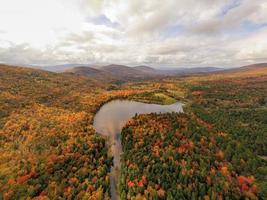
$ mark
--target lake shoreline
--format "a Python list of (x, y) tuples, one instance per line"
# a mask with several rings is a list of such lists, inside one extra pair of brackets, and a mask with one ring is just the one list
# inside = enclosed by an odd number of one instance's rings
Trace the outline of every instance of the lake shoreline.
[(152, 104), (139, 102), (133, 100), (121, 99), (114, 99), (102, 104), (96, 113), (93, 120), (93, 125), (97, 133), (107, 139), (107, 145), (110, 150), (113, 157), (113, 165), (110, 172), (110, 185), (111, 199), (115, 200), (119, 199), (118, 186), (121, 163), (120, 160), (123, 152), (122, 149), (121, 138), (117, 136), (120, 134), (123, 127), (126, 123), (129, 120), (137, 114), (161, 113), (178, 112), (183, 112), (183, 103), (179, 102), (169, 105)]

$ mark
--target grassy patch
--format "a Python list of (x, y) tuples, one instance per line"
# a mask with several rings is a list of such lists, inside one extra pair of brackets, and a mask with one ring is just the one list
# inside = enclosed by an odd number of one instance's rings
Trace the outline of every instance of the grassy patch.
[(180, 98), (184, 98), (185, 96), (185, 95), (184, 91), (178, 90), (167, 90), (168, 94), (169, 93), (175, 98), (179, 99)]
[(176, 99), (173, 98), (162, 93), (155, 93), (154, 95), (157, 99), (158, 97), (160, 101), (164, 104), (172, 104), (176, 102)]

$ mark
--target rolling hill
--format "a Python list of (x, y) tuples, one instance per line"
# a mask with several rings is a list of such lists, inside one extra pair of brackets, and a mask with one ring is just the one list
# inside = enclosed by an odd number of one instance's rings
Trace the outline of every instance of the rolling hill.
[(257, 64), (253, 64), (244, 66), (239, 69), (244, 69), (244, 70), (248, 69), (263, 68), (267, 68), (267, 63), (259, 63)]
[(107, 80), (121, 80), (125, 81), (134, 80), (164, 77), (169, 76), (182, 76), (186, 75), (204, 73), (208, 73), (218, 71), (222, 69), (213, 67), (188, 68), (184, 68), (169, 70), (156, 69), (148, 66), (139, 66), (131, 67), (123, 65), (120, 65), (113, 64), (109, 65), (103, 66), (99, 68), (85, 67), (86, 66), (79, 67), (75, 67), (69, 70), (65, 71), (66, 72), (70, 72), (75, 74), (89, 77), (98, 79), (107, 78)]
[(92, 125), (94, 115), (104, 103), (113, 99), (127, 99), (152, 103), (166, 104), (166, 97), (185, 102), (187, 106), (184, 114), (153, 114), (137, 116), (126, 125), (122, 133), (123, 154), (120, 175), (120, 198), (172, 199), (267, 199), (266, 178), (267, 174), (266, 147), (267, 66), (262, 65), (247, 66), (236, 69), (235, 73), (229, 70), (219, 74), (213, 73), (182, 77), (170, 76), (160, 79), (129, 82), (115, 86), (105, 81), (98, 81), (93, 77), (111, 75), (129, 76), (134, 73), (137, 77), (143, 71), (155, 71), (147, 67), (107, 66), (102, 69), (78, 67), (75, 72), (55, 73), (23, 67), (0, 65), (0, 199), (74, 199), (89, 199), (89, 197), (100, 197), (97, 199), (110, 199), (110, 182), (109, 176), (113, 158), (110, 154), (105, 139), (96, 134)]
[(148, 66), (135, 66), (137, 67), (132, 67), (135, 69), (143, 72), (144, 73), (148, 73), (157, 75), (158, 74), (165, 74), (160, 70), (158, 70)]
[(214, 74), (230, 76), (244, 76), (251, 75), (256, 76), (261, 74), (265, 72), (267, 72), (267, 63), (258, 63), (260, 64), (255, 64), (243, 66), (236, 68), (228, 69), (220, 71), (215, 72)]
[(122, 65), (118, 65), (112, 64), (110, 65), (104, 66), (100, 68), (102, 70), (111, 74), (115, 77), (120, 78), (143, 78), (148, 75), (151, 75), (148, 73), (144, 73), (143, 71), (136, 69), (135, 68)]
[(98, 80), (103, 80), (110, 81), (114, 79), (113, 75), (110, 73), (103, 70), (98, 69), (91, 67), (79, 66), (81, 67), (76, 67), (65, 71), (64, 73), (68, 73), (73, 74), (80, 76), (85, 76), (91, 78), (97, 79)]
[(43, 66), (39, 67), (37, 66), (35, 67), (46, 71), (47, 71), (59, 73), (67, 71), (77, 67), (91, 67), (91, 64), (80, 64), (70, 63), (70, 64), (54, 65), (47, 66)]
[(109, 65), (98, 68), (88, 67), (75, 67), (71, 69), (65, 71), (64, 73), (70, 73), (75, 74), (80, 76), (84, 76), (92, 78), (99, 80), (104, 80), (109, 82), (112, 81), (116, 81), (123, 82), (128, 81), (141, 80), (149, 78), (153, 78), (166, 75), (162, 73), (157, 70), (150, 67), (142, 66), (134, 67), (130, 67), (122, 65), (118, 65), (112, 64), (113, 65)]

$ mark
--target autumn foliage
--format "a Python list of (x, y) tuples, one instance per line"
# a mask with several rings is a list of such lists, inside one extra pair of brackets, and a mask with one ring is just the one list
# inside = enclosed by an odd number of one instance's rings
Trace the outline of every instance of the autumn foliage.
[(176, 114), (163, 114), (159, 115), (153, 114), (136, 116), (133, 120), (129, 121), (122, 131), (122, 141), (123, 147), (121, 183), (120, 187), (122, 199), (130, 199), (133, 197), (141, 197), (145, 199), (238, 199), (244, 198), (253, 199), (257, 199), (258, 192), (254, 176), (244, 176), (235, 171), (232, 164), (225, 158), (223, 150), (220, 143), (226, 143), (230, 142), (230, 138), (225, 136), (220, 133), (205, 127), (192, 116), (185, 114)]
[(120, 199), (203, 199), (207, 200), (220, 199), (267, 199), (267, 163), (266, 159), (267, 153), (267, 108), (267, 69), (261, 69), (238, 72), (196, 76), (192, 77), (178, 77), (122, 83), (112, 83), (70, 74), (59, 74), (25, 68), (0, 65), (0, 199), (110, 199), (110, 186), (109, 173), (113, 162), (105, 139), (95, 133), (92, 124), (94, 115), (104, 103), (117, 98), (136, 100), (148, 103), (168, 104), (179, 99), (186, 103), (185, 114), (170, 113), (157, 115), (153, 114), (137, 116), (126, 124), (121, 135), (123, 148), (122, 163), (120, 179)]

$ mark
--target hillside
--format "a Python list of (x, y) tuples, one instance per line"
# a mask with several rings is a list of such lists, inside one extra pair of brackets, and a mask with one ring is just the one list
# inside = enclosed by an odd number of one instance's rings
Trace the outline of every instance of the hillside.
[(59, 73), (67, 71), (72, 69), (76, 67), (91, 67), (91, 65), (85, 64), (63, 64), (61, 65), (57, 65), (41, 66), (34, 66), (37, 68), (47, 71)]
[(161, 74), (162, 74), (161, 71), (160, 71), (148, 66), (137, 66), (133, 67), (133, 68), (139, 71), (142, 71), (143, 73), (156, 74), (154, 75)]
[(98, 69), (90, 67), (85, 67), (85, 66), (83, 67), (76, 67), (65, 71), (65, 73), (71, 73), (80, 76), (84, 76), (95, 79), (100, 80), (110, 81), (114, 79), (113, 75), (110, 73), (103, 70)]
[(210, 67), (190, 68), (185, 68), (169, 70), (157, 69), (151, 68), (153, 67), (143, 66), (139, 66), (131, 67), (123, 65), (117, 65), (113, 64), (111, 65), (103, 66), (99, 68), (85, 67), (75, 67), (69, 70), (64, 71), (66, 72), (70, 72), (79, 75), (81, 75), (93, 78), (100, 80), (102, 79), (111, 80), (117, 80), (128, 81), (148, 79), (155, 78), (171, 76), (182, 76), (186, 75), (199, 74), (210, 73), (222, 70), (221, 68)]
[(219, 75), (205, 75), (182, 78), (167, 78), (161, 88), (167, 89), (164, 94), (175, 96), (181, 94), (181, 87), (185, 96), (186, 106), (184, 114), (163, 114), (159, 115), (153, 114), (137, 116), (126, 124), (122, 133), (122, 142), (123, 148), (121, 178), (120, 183), (120, 194), (122, 199), (130, 198), (159, 199), (267, 199), (267, 163), (266, 159), (267, 147), (266, 139), (267, 127), (267, 72), (259, 68), (253, 68), (240, 73), (225, 72)]
[(131, 79), (142, 78), (146, 77), (147, 75), (151, 75), (148, 73), (144, 73), (143, 71), (136, 69), (135, 68), (122, 65), (117, 65), (111, 64), (113, 65), (109, 65), (101, 67), (100, 69), (106, 72), (108, 72), (114, 76), (114, 77), (121, 78)]
[(224, 71), (220, 71), (217, 73), (223, 73), (227, 74), (232, 73), (236, 75), (245, 74), (246, 74), (251, 72), (251, 74), (255, 74), (257, 71), (257, 73), (261, 73), (261, 71), (267, 71), (267, 63), (257, 63), (259, 64), (255, 64), (243, 66), (235, 68), (223, 70)]
[[(112, 163), (112, 156), (104, 138), (96, 134), (92, 124), (95, 113), (105, 102), (119, 98), (128, 99), (150, 103), (167, 104), (182, 100), (185, 104), (185, 114), (153, 114), (137, 116), (126, 125), (122, 133), (123, 154), (120, 180), (120, 196), (124, 199), (138, 198), (157, 199), (267, 199), (267, 165), (266, 158), (267, 146), (266, 141), (267, 125), (267, 67), (254, 67), (236, 72), (212, 73), (184, 77), (178, 76), (136, 81), (128, 81), (113, 88), (110, 82), (72, 73), (55, 73), (21, 67), (0, 65), (0, 199), (32, 199), (36, 198), (63, 199), (86, 199), (91, 198), (110, 199), (110, 187), (109, 174)], [(130, 72), (136, 74), (137, 69), (129, 70), (123, 66), (108, 66), (104, 72), (115, 71), (123, 68), (125, 76)], [(89, 69), (90, 74), (101, 74), (102, 70)], [(146, 67), (139, 67), (139, 70), (152, 71)], [(82, 71), (87, 69), (82, 68), (77, 68)]]
[(153, 78), (156, 78), (165, 75), (152, 68), (144, 66), (132, 67), (130, 67), (122, 65), (106, 65), (108, 66), (103, 66), (99, 68), (85, 67), (76, 67), (69, 70), (66, 70), (65, 73), (72, 73), (80, 76), (84, 76), (92, 78), (98, 80), (104, 80), (110, 82), (119, 82), (117, 83), (123, 82)]
[(198, 74), (206, 73), (210, 73), (218, 71), (222, 71), (223, 70), (222, 68), (212, 67), (197, 67), (195, 68), (185, 68), (179, 69), (175, 71), (176, 75), (182, 74), (183, 75)]
[(212, 130), (205, 126), (201, 120), (189, 114), (162, 114), (160, 115), (150, 114), (136, 116), (133, 120), (129, 121), (122, 132), (123, 147), (121, 185), (121, 199), (126, 199), (127, 195), (133, 198), (156, 199), (241, 199), (247, 197), (253, 199), (257, 199), (257, 188), (254, 177), (241, 175), (239, 171), (235, 169), (236, 165), (230, 162), (227, 157), (229, 148), (224, 152), (224, 145), (236, 142), (227, 137), (223, 133)]
[(109, 199), (109, 180), (108, 175), (112, 162), (112, 158), (108, 153), (108, 149), (103, 138), (97, 135), (92, 126), (93, 115), (103, 103), (114, 98), (125, 98), (133, 94), (145, 91), (123, 90), (107, 91), (108, 84), (83, 77), (70, 74), (58, 74), (44, 71), (21, 67), (0, 65), (0, 199), (24, 199), (43, 198), (58, 199), (62, 198), (71, 199), (94, 198)]
[[(109, 185), (109, 181), (106, 177), (108, 173), (111, 163), (111, 159), (108, 155), (104, 139), (97, 136), (90, 125), (91, 118), (90, 113), (82, 111), (84, 108), (90, 106), (86, 102), (82, 103), (80, 97), (86, 95), (85, 90), (93, 95), (103, 90), (103, 86), (99, 85), (87, 79), (73, 77), (66, 75), (60, 75), (48, 72), (26, 68), (4, 66), (0, 66), (0, 111), (1, 109), (0, 121), (0, 199), (24, 199), (43, 196), (69, 198), (73, 196), (85, 197), (99, 195), (108, 197)], [(87, 193), (82, 192), (85, 184), (92, 187)], [(102, 188), (95, 187), (102, 184)]]
[(241, 67), (240, 69), (248, 70), (249, 69), (264, 68), (266, 68), (267, 67), (267, 63), (259, 63), (257, 64), (253, 64)]
[[(215, 76), (211, 75), (197, 80), (191, 81), (190, 92), (188, 97), (192, 102), (191, 106), (192, 112), (212, 127), (221, 132), (226, 133), (226, 137), (234, 140), (236, 142), (226, 143), (222, 143), (225, 152), (225, 156), (230, 162), (235, 170), (239, 173), (245, 176), (253, 176), (256, 181), (259, 194), (259, 199), (267, 199), (267, 161), (266, 163), (267, 145), (266, 141), (267, 135), (267, 117), (267, 68), (249, 67), (247, 70), (243, 68), (238, 72), (229, 72)], [(241, 180), (246, 186), (250, 185), (247, 181)], [(244, 185), (243, 191), (247, 189)]]

